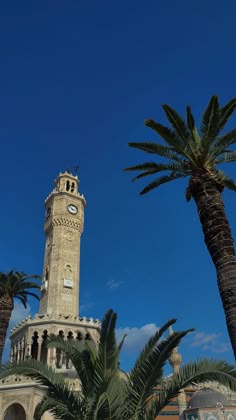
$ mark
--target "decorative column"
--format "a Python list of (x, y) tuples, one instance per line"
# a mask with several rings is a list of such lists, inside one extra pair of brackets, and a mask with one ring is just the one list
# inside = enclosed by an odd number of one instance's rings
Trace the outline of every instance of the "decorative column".
[(30, 359), (31, 357), (31, 343), (28, 342), (26, 345), (26, 350), (25, 359)]
[(22, 361), (23, 357), (23, 346), (22, 339), (20, 339), (19, 344), (19, 361)]
[(10, 352), (10, 361), (13, 362), (14, 360), (14, 348), (12, 345)]
[(19, 340), (16, 344), (16, 361), (19, 362), (20, 358), (20, 351)]
[(14, 356), (14, 360), (16, 363), (17, 359), (17, 346), (15, 343), (13, 348)]
[(25, 335), (22, 340), (22, 360), (25, 360), (26, 350), (26, 340)]
[(40, 361), (41, 359), (41, 353), (42, 343), (42, 339), (40, 338), (38, 338), (38, 347), (37, 360)]
[[(182, 362), (182, 357), (180, 353), (178, 351), (178, 347), (174, 348), (171, 355), (169, 359), (169, 362), (172, 367), (173, 373), (176, 374), (179, 372)], [(184, 390), (180, 390), (182, 391), (178, 394), (177, 399), (179, 410), (179, 418), (182, 419), (183, 417), (183, 412), (186, 408), (187, 407), (186, 402), (186, 398)], [(169, 335), (171, 335), (174, 333), (172, 327), (169, 327)]]

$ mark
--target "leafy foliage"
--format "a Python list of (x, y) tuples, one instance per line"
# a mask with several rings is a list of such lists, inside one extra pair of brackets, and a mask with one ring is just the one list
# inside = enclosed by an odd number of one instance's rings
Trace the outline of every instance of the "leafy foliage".
[[(100, 340), (97, 348), (91, 344), (86, 344), (81, 349), (81, 344), (75, 340), (64, 341), (61, 337), (51, 336), (48, 345), (61, 350), (71, 359), (80, 381), (80, 390), (76, 391), (71, 384), (61, 373), (39, 361), (29, 360), (17, 363), (7, 363), (0, 371), (0, 379), (10, 375), (26, 375), (47, 388), (44, 397), (37, 407), (35, 413), (35, 419), (39, 420), (46, 411), (52, 412), (56, 419), (71, 420), (153, 420), (168, 402), (177, 395), (183, 388), (192, 384), (209, 380), (216, 380), (236, 391), (236, 368), (225, 362), (206, 360), (189, 364), (184, 367), (176, 374), (166, 380), (163, 375), (164, 366), (174, 350), (179, 344), (184, 336), (193, 330), (176, 332), (166, 338), (162, 337), (170, 326), (175, 323), (175, 319), (170, 320), (151, 337), (141, 353), (129, 375), (119, 370), (119, 353), (124, 342), (124, 337), (119, 345), (116, 340), (115, 331), (117, 315), (110, 309), (106, 314), (101, 326)], [(154, 394), (158, 387), (160, 391), (157, 399)]]
[(23, 272), (19, 272), (14, 270), (9, 271), (11, 272), (6, 273), (0, 272), (0, 366), (1, 364), (3, 351), (5, 343), (7, 331), (12, 312), (14, 308), (14, 299), (18, 299), (26, 309), (27, 305), (27, 301), (29, 296), (33, 296), (34, 298), (39, 299), (38, 295), (30, 290), (36, 290), (40, 289), (39, 284), (34, 281), (31, 281), (31, 279), (39, 279), (40, 277), (36, 275), (29, 276)]
[[(129, 146), (167, 159), (167, 162), (149, 162), (132, 166), (125, 169), (127, 171), (142, 171), (132, 181), (149, 175), (151, 176), (163, 171), (168, 171), (167, 175), (162, 175), (155, 179), (144, 188), (140, 193), (142, 195), (163, 184), (179, 178), (194, 176), (196, 174), (204, 174), (213, 175), (215, 180), (225, 187), (236, 191), (236, 183), (225, 175), (223, 177), (221, 171), (217, 171), (217, 164), (232, 162), (236, 160), (236, 151), (228, 150), (228, 147), (236, 143), (236, 128), (222, 135), (222, 131), (234, 111), (236, 107), (236, 98), (234, 98), (227, 104), (223, 107), (219, 106), (218, 96), (213, 96), (203, 114), (200, 131), (197, 130), (190, 106), (186, 107), (186, 121), (173, 109), (164, 103), (163, 108), (171, 128), (165, 126), (156, 122), (151, 119), (146, 119), (145, 124), (157, 133), (164, 142), (164, 145), (151, 142), (135, 142), (129, 143)], [(191, 199), (191, 190), (188, 190), (186, 196)]]
[(36, 290), (40, 289), (39, 284), (33, 281), (28, 281), (31, 279), (40, 279), (39, 275), (28, 275), (25, 273), (12, 270), (7, 273), (0, 272), (0, 298), (4, 296), (9, 296), (13, 300), (18, 298), (26, 309), (27, 304), (27, 300), (28, 296), (32, 296), (39, 300), (39, 296), (33, 292), (30, 292), (29, 289), (33, 289)]

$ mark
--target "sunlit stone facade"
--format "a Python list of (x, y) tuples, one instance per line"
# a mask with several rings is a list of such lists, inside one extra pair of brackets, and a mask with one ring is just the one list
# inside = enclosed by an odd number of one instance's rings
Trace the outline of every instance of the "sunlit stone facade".
[[(59, 174), (55, 181), (55, 187), (45, 201), (46, 212), (44, 228), (46, 237), (44, 262), (39, 313), (32, 318), (28, 317), (13, 328), (11, 332), (11, 345), (10, 358), (15, 361), (19, 361), (31, 358), (39, 360), (50, 365), (63, 372), (73, 381), (75, 388), (78, 387), (77, 379), (73, 379), (73, 368), (69, 360), (60, 352), (53, 348), (48, 350), (46, 345), (48, 336), (52, 333), (69, 340), (74, 339), (81, 341), (92, 340), (97, 344), (100, 324), (98, 320), (84, 318), (79, 317), (79, 291), (80, 241), (84, 223), (84, 210), (86, 203), (84, 196), (78, 192), (78, 178), (67, 171)], [(10, 377), (0, 383), (0, 420), (33, 420), (33, 414), (36, 406), (42, 397), (43, 391), (39, 385), (24, 377)], [(53, 419), (49, 414), (45, 414), (42, 420)]]

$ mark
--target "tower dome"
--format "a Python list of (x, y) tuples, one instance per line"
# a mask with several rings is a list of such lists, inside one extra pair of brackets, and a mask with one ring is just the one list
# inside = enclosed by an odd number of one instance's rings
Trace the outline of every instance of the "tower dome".
[(188, 404), (188, 408), (198, 408), (219, 407), (230, 405), (230, 403), (224, 395), (218, 391), (208, 388), (202, 388), (202, 389), (194, 394), (190, 400)]

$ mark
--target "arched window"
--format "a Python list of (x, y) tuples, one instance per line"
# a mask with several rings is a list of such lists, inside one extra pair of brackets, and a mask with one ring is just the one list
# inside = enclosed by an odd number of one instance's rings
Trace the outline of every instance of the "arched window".
[[(72, 368), (72, 364), (71, 361), (67, 355), (66, 356), (66, 369), (70, 369)], [(70, 330), (67, 336), (67, 340), (71, 341), (72, 340), (74, 339), (73, 334), (72, 330), (71, 332)]]
[(48, 338), (49, 338), (47, 330), (44, 330), (42, 337), (41, 353), (40, 360), (45, 363), (47, 363), (47, 356), (48, 352), (47, 345)]
[(72, 182), (71, 187), (71, 192), (73, 193), (75, 189), (75, 184), (76, 183)]
[(31, 354), (32, 359), (33, 359), (37, 360), (38, 352), (38, 335), (37, 331), (35, 331), (33, 337), (32, 337)]
[(80, 341), (83, 340), (83, 336), (81, 332), (78, 332), (77, 335), (76, 339)]
[(67, 336), (67, 339), (70, 340), (74, 339), (73, 338), (73, 332), (71, 331), (70, 330)]
[(21, 404), (15, 403), (8, 407), (4, 415), (3, 420), (26, 420), (26, 414), (24, 409)]
[(64, 271), (65, 273), (65, 279), (72, 279), (73, 275), (72, 277), (72, 269), (70, 264), (67, 264), (65, 267)]
[[(64, 363), (64, 356), (61, 350), (62, 349), (56, 349), (56, 367), (60, 369)], [(58, 335), (60, 337), (63, 339), (64, 339), (64, 332), (61, 330)]]

